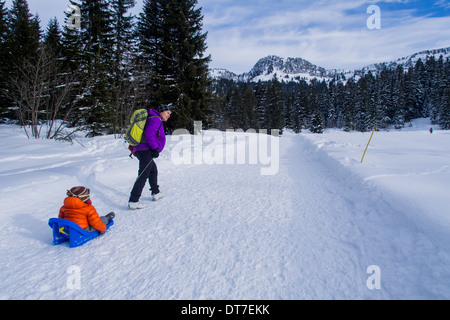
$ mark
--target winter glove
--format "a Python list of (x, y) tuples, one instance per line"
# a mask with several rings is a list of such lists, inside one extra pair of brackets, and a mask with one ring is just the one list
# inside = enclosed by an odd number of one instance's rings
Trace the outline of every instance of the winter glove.
[(159, 157), (159, 151), (156, 149), (152, 149), (150, 150), (153, 158), (155, 159)]

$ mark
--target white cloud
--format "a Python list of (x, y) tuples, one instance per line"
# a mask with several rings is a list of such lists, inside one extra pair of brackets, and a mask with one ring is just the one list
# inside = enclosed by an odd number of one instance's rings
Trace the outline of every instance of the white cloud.
[[(207, 53), (212, 55), (211, 67), (222, 67), (237, 73), (249, 71), (260, 58), (272, 54), (284, 57), (301, 57), (326, 68), (351, 68), (363, 66), (371, 63), (398, 58), (423, 50), (450, 46), (450, 17), (434, 17), (424, 14), (420, 16), (417, 11), (422, 7), (431, 8), (427, 1), (415, 0), (336, 0), (332, 1), (326, 0), (313, 1), (307, 0), (198, 0), (198, 6), (203, 8), (202, 13), (204, 17), (204, 31), (208, 31), (207, 43), (209, 47)], [(69, 4), (69, 0), (28, 0), (31, 13), (39, 12), (42, 28), (46, 28), (48, 19), (57, 16), (61, 25), (63, 23), (64, 11)], [(381, 30), (368, 30), (365, 23), (370, 15), (365, 11), (370, 4), (375, 4), (381, 7)], [(434, 8), (450, 9), (450, 2), (446, 0), (433, 0)], [(138, 0), (133, 13), (141, 12), (143, 0)], [(397, 10), (391, 11), (385, 8), (387, 3), (396, 4)], [(12, 0), (6, 0), (7, 8), (11, 8)]]
[(449, 9), (450, 7), (450, 1), (446, 0), (438, 0), (440, 1), (436, 1), (434, 5), (444, 8), (445, 8)]
[[(248, 72), (258, 59), (271, 54), (287, 57), (301, 57), (315, 64), (328, 68), (355, 68), (378, 62), (399, 58), (422, 50), (450, 46), (450, 22), (450, 17), (417, 17), (416, 10), (411, 8), (411, 3), (402, 10), (390, 11), (384, 9), (381, 3), (382, 30), (367, 30), (366, 22), (370, 15), (366, 11), (368, 6), (377, 1), (311, 1), (307, 3), (300, 1), (296, 7), (292, 1), (289, 10), (279, 4), (271, 10), (256, 8), (250, 11), (247, 3), (241, 10), (234, 5), (228, 9), (224, 9), (223, 24), (217, 23), (209, 30), (210, 25), (206, 17), (211, 12), (205, 11), (205, 28), (209, 33), (207, 41), (213, 59), (211, 67), (224, 67), (236, 73)], [(219, 22), (217, 15), (221, 10), (217, 5), (209, 19)], [(401, 3), (405, 4), (411, 1), (394, 0), (383, 2)]]

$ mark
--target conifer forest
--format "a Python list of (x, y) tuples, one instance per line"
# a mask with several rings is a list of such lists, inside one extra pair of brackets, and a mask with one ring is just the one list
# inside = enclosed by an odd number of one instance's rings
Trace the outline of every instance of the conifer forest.
[(137, 16), (129, 12), (135, 5), (135, 0), (67, 0), (68, 4), (79, 9), (79, 26), (70, 24), (71, 12), (66, 12), (66, 21), (60, 25), (56, 18), (43, 27), (39, 18), (31, 14), (26, 0), (13, 0), (10, 9), (0, 0), (0, 121), (21, 124), (30, 138), (69, 139), (72, 132), (82, 130), (93, 136), (106, 134), (123, 135), (133, 111), (142, 108), (155, 108), (161, 104), (173, 104), (173, 115), (165, 125), (167, 134), (181, 127), (193, 132), (194, 121), (202, 121), (204, 129), (275, 129), (301, 132), (304, 128), (320, 134), (326, 128), (365, 131), (389, 127), (402, 128), (412, 119), (426, 117), (446, 130), (450, 130), (450, 59), (429, 57), (406, 69), (400, 66), (394, 69), (387, 68), (376, 73), (369, 72), (356, 78), (344, 79), (285, 82), (277, 80), (253, 82), (213, 79), (209, 75), (210, 56), (206, 55), (208, 34), (203, 29), (203, 14), (196, 0), (145, 0), (142, 10)]

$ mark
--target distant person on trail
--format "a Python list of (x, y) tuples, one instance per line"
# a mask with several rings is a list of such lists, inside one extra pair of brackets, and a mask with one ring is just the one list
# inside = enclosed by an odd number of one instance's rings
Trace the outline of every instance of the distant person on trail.
[(430, 131), (430, 134), (434, 133), (433, 132), (433, 128), (431, 127), (429, 131)]
[(106, 233), (108, 223), (116, 217), (113, 211), (104, 216), (100, 217), (97, 212), (90, 199), (90, 190), (83, 186), (76, 186), (67, 191), (67, 196), (64, 200), (64, 204), (60, 209), (58, 218), (69, 220), (78, 224), (83, 229), (89, 232), (98, 231), (102, 234)]
[(159, 189), (157, 178), (158, 178), (158, 171), (154, 159), (158, 158), (161, 151), (163, 151), (166, 141), (164, 127), (162, 122), (169, 120), (171, 113), (171, 105), (160, 105), (156, 110), (152, 109), (148, 110), (148, 116), (143, 134), (142, 142), (136, 146), (133, 147), (133, 154), (139, 159), (139, 168), (138, 175), (130, 195), (128, 206), (131, 209), (141, 209), (146, 207), (146, 204), (139, 202), (142, 192), (147, 180), (149, 181), (152, 196), (152, 200), (156, 201), (162, 198), (163, 196)]

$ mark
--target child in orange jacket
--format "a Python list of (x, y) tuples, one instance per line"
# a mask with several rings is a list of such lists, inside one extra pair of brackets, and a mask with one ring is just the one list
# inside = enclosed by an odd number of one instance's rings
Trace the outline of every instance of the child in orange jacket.
[(114, 211), (104, 216), (100, 217), (97, 212), (90, 199), (90, 191), (88, 188), (81, 186), (76, 186), (67, 191), (67, 196), (64, 200), (64, 204), (60, 209), (58, 218), (66, 219), (77, 223), (80, 227), (86, 231), (91, 232), (96, 230), (102, 233), (105, 233), (107, 228), (106, 226), (115, 216)]

